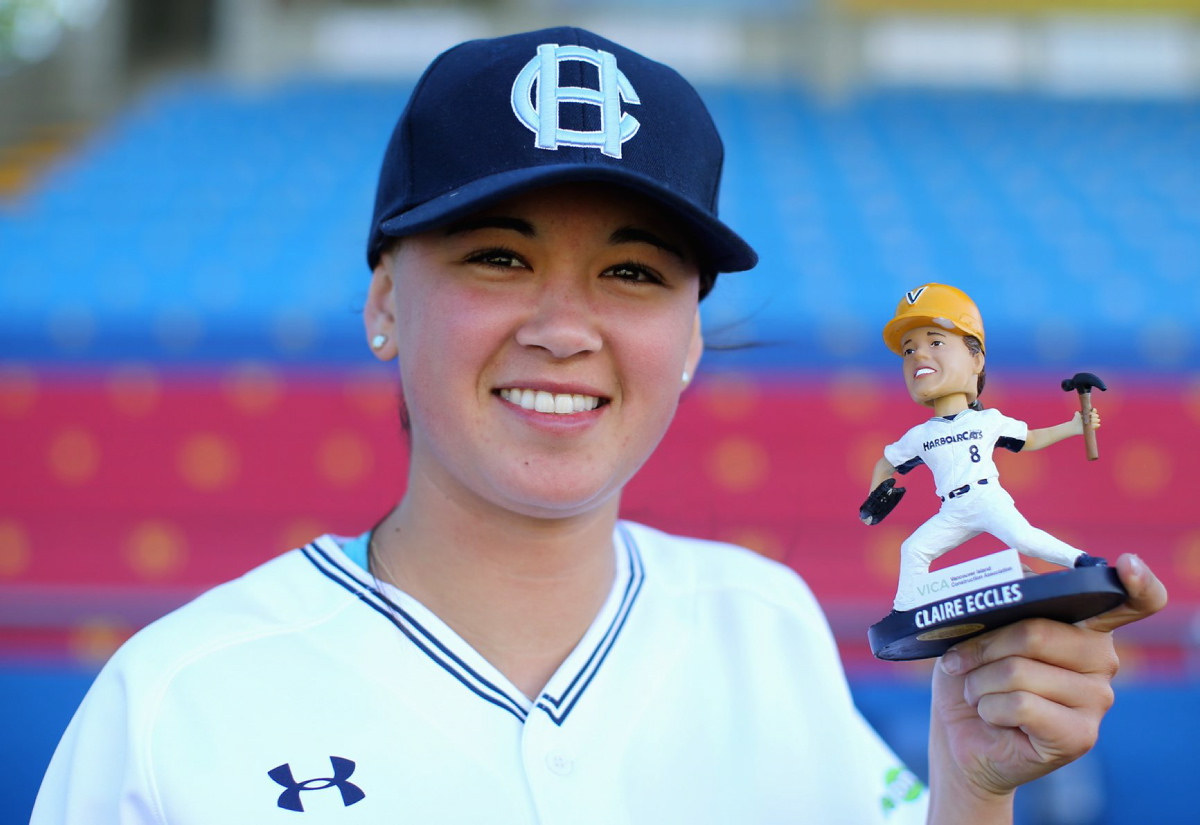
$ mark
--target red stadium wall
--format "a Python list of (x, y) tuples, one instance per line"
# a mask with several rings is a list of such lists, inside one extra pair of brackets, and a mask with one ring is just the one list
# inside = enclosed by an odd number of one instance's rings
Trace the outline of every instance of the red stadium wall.
[[(404, 489), (404, 447), (396, 416), (396, 387), (389, 374), (374, 371), (351, 375), (287, 374), (257, 366), (180, 377), (140, 367), (78, 375), (59, 375), (9, 368), (0, 373), (4, 473), (0, 474), (0, 651), (104, 656), (133, 629), (192, 595), (324, 531), (354, 533), (368, 528)], [(867, 529), (855, 516), (883, 446), (926, 416), (894, 381), (849, 374), (826, 382), (780, 383), (729, 376), (704, 378), (688, 392), (662, 448), (626, 490), (625, 515), (676, 532), (736, 541), (800, 570), (829, 610), (836, 631), (854, 653), (867, 625), (891, 606), (899, 542), (937, 506), (929, 473), (922, 467), (904, 479), (910, 495), (884, 524)], [(1098, 556), (1140, 552), (1169, 584), (1173, 605), (1142, 632), (1148, 650), (1178, 631), (1200, 604), (1200, 529), (1194, 525), (1194, 458), (1200, 454), (1200, 384), (1184, 388), (1130, 384), (1107, 375), (1112, 390), (1095, 398), (1103, 417), (1099, 462), (1086, 462), (1079, 438), (1036, 453), (998, 456), (1003, 482), (1031, 522)], [(1050, 376), (1007, 385), (993, 376), (984, 401), (1037, 427), (1064, 421), (1078, 405)], [(984, 536), (942, 558), (940, 566), (1000, 547), (997, 540)]]

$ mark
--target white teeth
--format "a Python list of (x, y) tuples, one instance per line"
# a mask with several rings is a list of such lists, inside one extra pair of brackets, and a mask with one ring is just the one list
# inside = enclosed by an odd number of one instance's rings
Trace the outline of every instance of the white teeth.
[(914, 373), (914, 377), (920, 377), (924, 375), (930, 374), (934, 374), (935, 370), (928, 368), (920, 368)]
[(593, 410), (599, 406), (600, 400), (596, 397), (577, 394), (554, 394), (544, 391), (536, 391), (529, 389), (504, 388), (499, 391), (500, 396), (507, 401), (525, 409), (545, 413), (562, 414), (562, 415)]

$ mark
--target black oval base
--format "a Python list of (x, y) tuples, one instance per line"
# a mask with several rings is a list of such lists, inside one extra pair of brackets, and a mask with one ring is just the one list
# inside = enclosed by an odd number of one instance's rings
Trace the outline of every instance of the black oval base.
[(872, 651), (877, 658), (893, 661), (912, 660), (939, 656), (956, 643), (980, 634), (1028, 618), (1041, 617), (1072, 623), (1097, 615), (1121, 604), (1128, 597), (1115, 569), (1110, 567), (1085, 567), (1032, 576), (1003, 585), (996, 585), (961, 594), (907, 611), (894, 612), (869, 628), (868, 637)]

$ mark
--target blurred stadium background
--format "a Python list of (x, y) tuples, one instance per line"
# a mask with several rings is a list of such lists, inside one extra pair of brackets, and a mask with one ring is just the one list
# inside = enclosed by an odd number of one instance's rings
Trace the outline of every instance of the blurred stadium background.
[[(1031, 521), (1100, 556), (1139, 551), (1169, 584), (1173, 604), (1159, 617), (1119, 632), (1123, 665), (1117, 701), (1094, 753), (1020, 795), (1020, 822), (1072, 825), (1197, 822), (1188, 792), (1200, 737), (1200, 528), (1195, 521), (1200, 428), (1200, 0), (1037, 2), (854, 0), (502, 0), (428, 4), (322, 0), (0, 0), (0, 713), (0, 822), (23, 822), (54, 744), (99, 665), (128, 634), (202, 590), (323, 531), (354, 533), (369, 527), (403, 489), (394, 376), (368, 356), (357, 315), (367, 280), (363, 249), (378, 159), (415, 76), (438, 51), (463, 39), (565, 22), (586, 26), (678, 67), (702, 89), (726, 138), (728, 157), (721, 212), (763, 255), (756, 272), (722, 277), (703, 309), (712, 347), (663, 447), (627, 492), (626, 515), (675, 531), (738, 541), (798, 568), (826, 604), (862, 708), (917, 770), (923, 768), (929, 664), (885, 665), (870, 658), (864, 630), (890, 606), (899, 540), (936, 509), (928, 474), (913, 474), (909, 500), (885, 524), (867, 531), (854, 516), (881, 447), (920, 419), (878, 334), (903, 291), (932, 279), (964, 287), (981, 305), (989, 331), (989, 386), (983, 401), (1040, 426), (1067, 419), (1077, 403), (1057, 382), (1082, 369), (1106, 379), (1100, 462), (1086, 463), (1080, 442), (1001, 460), (1005, 483)], [(984, 536), (942, 560), (946, 565), (998, 546)]]

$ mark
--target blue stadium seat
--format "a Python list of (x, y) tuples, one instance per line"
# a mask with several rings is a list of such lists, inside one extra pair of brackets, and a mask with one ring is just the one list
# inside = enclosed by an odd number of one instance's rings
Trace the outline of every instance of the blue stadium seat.
[[(704, 310), (714, 341), (765, 345), (713, 356), (739, 368), (791, 371), (886, 363), (877, 332), (900, 293), (927, 280), (943, 280), (967, 289), (984, 311), (993, 359), (1053, 370), (1079, 363), (1170, 373), (1200, 362), (1200, 130), (1200, 105), (1193, 101), (1066, 100), (1028, 94), (876, 91), (830, 105), (789, 87), (712, 87), (704, 90), (726, 137), (728, 174), (722, 198), (723, 215), (761, 251), (762, 263), (755, 273), (724, 277)], [(214, 80), (190, 79), (161, 87), (106, 125), (0, 220), (0, 320), (6, 356), (31, 362), (127, 359), (197, 362), (255, 358), (302, 363), (336, 363), (362, 359), (360, 335), (350, 314), (362, 298), (366, 278), (362, 249), (377, 167), (391, 124), (408, 93), (405, 86), (294, 79), (269, 88), (237, 89)], [(164, 334), (173, 324), (187, 327), (187, 335)], [(286, 331), (306, 328), (308, 344)]]

